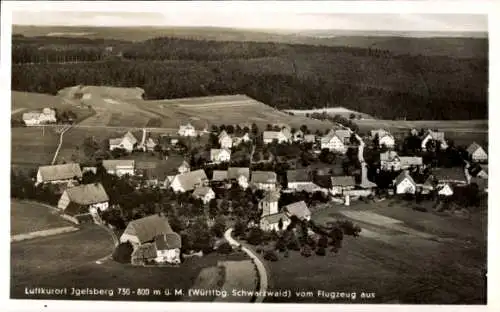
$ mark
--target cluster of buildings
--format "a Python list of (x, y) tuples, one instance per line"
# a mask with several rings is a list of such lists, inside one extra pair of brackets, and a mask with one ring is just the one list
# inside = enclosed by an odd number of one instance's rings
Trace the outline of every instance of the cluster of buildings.
[(22, 119), (26, 126), (35, 126), (44, 124), (57, 123), (56, 112), (54, 109), (48, 108), (43, 108), (42, 111), (32, 111), (23, 113), (22, 118)]

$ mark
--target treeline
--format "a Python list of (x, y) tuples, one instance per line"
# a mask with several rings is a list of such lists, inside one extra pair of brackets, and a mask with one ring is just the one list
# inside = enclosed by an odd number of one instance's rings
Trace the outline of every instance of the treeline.
[(12, 63), (15, 64), (38, 63), (53, 63), (76, 62), (91, 62), (101, 60), (105, 57), (102, 49), (90, 48), (62, 49), (40, 49), (36, 47), (21, 45), (12, 46)]

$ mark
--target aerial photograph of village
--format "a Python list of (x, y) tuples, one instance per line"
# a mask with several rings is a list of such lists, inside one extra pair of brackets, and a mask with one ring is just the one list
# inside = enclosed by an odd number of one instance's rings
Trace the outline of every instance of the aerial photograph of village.
[(287, 13), (289, 17), (261, 15), (255, 19), (222, 12), (194, 12), (192, 19), (175, 18), (171, 11), (150, 12), (13, 12), (11, 80), (10, 299), (278, 303), (451, 304), (487, 304), (488, 145), (488, 15), (460, 14), (393, 14)]

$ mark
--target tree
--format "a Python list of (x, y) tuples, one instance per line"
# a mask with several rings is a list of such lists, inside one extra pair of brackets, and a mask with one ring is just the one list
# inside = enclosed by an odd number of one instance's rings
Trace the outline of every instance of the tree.
[(247, 242), (252, 245), (260, 245), (263, 240), (263, 231), (259, 228), (251, 228), (247, 236)]
[(356, 115), (353, 113), (352, 112), (349, 116), (349, 120), (350, 119), (352, 120), (356, 118)]
[(128, 241), (124, 243), (120, 243), (115, 249), (112, 255), (113, 260), (122, 263), (130, 263), (131, 261), (131, 256), (133, 251), (133, 247)]
[(235, 224), (234, 227), (233, 233), (235, 237), (239, 237), (245, 234), (247, 227), (247, 223), (244, 221), (240, 219), (238, 219)]
[(324, 247), (318, 247), (316, 251), (316, 254), (320, 256), (325, 256), (326, 254), (326, 248)]
[(212, 232), (213, 232), (215, 237), (220, 238), (223, 236), (224, 232), (226, 229), (226, 224), (225, 220), (223, 216), (220, 216), (216, 218), (213, 226), (212, 227)]
[(283, 222), (282, 218), (280, 218), (278, 224), (278, 229), (281, 231), (283, 228)]
[(312, 250), (310, 246), (308, 245), (303, 245), (301, 252), (301, 255), (305, 257), (310, 257), (312, 254)]
[(276, 252), (272, 250), (269, 250), (264, 253), (264, 259), (268, 261), (272, 261), (274, 262), (279, 260), (278, 256)]

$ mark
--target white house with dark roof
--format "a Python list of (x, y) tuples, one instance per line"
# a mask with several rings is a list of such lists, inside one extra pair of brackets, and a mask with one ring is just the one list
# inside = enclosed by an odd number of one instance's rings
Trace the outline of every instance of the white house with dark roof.
[(303, 220), (310, 220), (311, 214), (311, 212), (304, 201), (294, 203), (290, 204), (283, 207), (283, 212), (285, 212), (286, 213), (288, 217), (296, 216), (298, 219)]
[(304, 139), (304, 132), (302, 130), (298, 129), (292, 134), (292, 138), (293, 142), (302, 142)]
[(66, 214), (72, 216), (88, 214), (88, 213), (93, 214), (107, 210), (108, 206), (109, 198), (101, 183), (93, 183), (91, 184), (85, 184), (66, 189), (59, 199), (57, 207), (62, 210)]
[(278, 203), (280, 196), (280, 192), (276, 191), (270, 191), (265, 194), (264, 198), (261, 199), (258, 204), (259, 209), (262, 210), (262, 216), (265, 216), (274, 214), (278, 213), (279, 208), (278, 207)]
[(395, 138), (389, 133), (387, 133), (379, 137), (378, 142), (379, 140), (379, 146), (381, 147), (385, 146), (388, 148), (394, 148), (395, 144)]
[(263, 134), (263, 140), (264, 144), (270, 144), (276, 141), (279, 143), (285, 143), (290, 142), (290, 137), (285, 133), (283, 131), (264, 131)]
[(262, 190), (275, 190), (277, 185), (277, 176), (275, 172), (269, 171), (253, 171), (251, 177), (251, 184), (256, 188)]
[(55, 123), (57, 122), (56, 113), (54, 109), (49, 108), (45, 108), (41, 111), (43, 112), (35, 111), (34, 111), (23, 113), (22, 118), (26, 126), (34, 126), (42, 124)]
[(231, 182), (236, 181), (241, 188), (245, 189), (249, 187), (250, 173), (250, 169), (246, 167), (229, 167), (227, 171), (227, 179)]
[(416, 183), (415, 182), (407, 170), (405, 170), (400, 173), (393, 182), (393, 186), (395, 187), (395, 193), (398, 194), (415, 194), (417, 187)]
[(345, 191), (354, 189), (356, 184), (353, 176), (332, 176), (331, 179), (331, 184), (330, 193), (335, 196), (336, 195), (342, 195)]
[(347, 148), (345, 144), (343, 139), (335, 134), (336, 133), (330, 133), (326, 135), (322, 137), (321, 136), (320, 145), (321, 149), (327, 149), (333, 152), (340, 153), (344, 154), (347, 150)]
[(467, 152), (472, 161), (477, 162), (487, 162), (488, 158), (488, 156), (486, 152), (480, 145), (475, 142), (474, 142), (467, 148)]
[(313, 181), (312, 172), (306, 169), (299, 169), (295, 170), (288, 170), (287, 173), (287, 188), (295, 190), (308, 185), (314, 184)]
[(194, 191), (192, 195), (193, 197), (197, 199), (201, 199), (205, 205), (206, 204), (209, 203), (211, 200), (215, 198), (215, 194), (213, 190), (210, 187), (204, 186), (200, 187), (197, 187)]
[(115, 175), (119, 177), (126, 175), (134, 176), (135, 172), (135, 160), (115, 159), (113, 160), (104, 160), (102, 161), (102, 165), (109, 175), (110, 174)]
[(287, 228), (291, 221), (287, 214), (283, 212), (279, 212), (281, 213), (277, 213), (266, 215), (261, 217), (260, 222), (260, 226), (261, 230), (266, 231), (279, 231), (280, 229), (280, 220), (282, 225), (282, 230)]
[(180, 136), (189, 137), (193, 137), (197, 136), (196, 130), (194, 126), (193, 126), (189, 123), (185, 124), (187, 125), (181, 125), (179, 126), (178, 135)]
[(219, 137), (219, 144), (221, 149), (231, 149), (233, 145), (233, 140), (230, 136), (226, 134), (226, 135)]
[(182, 245), (181, 236), (174, 232), (169, 233), (157, 235), (154, 240), (156, 249), (156, 255), (155, 262), (159, 263), (163, 263), (180, 264), (181, 261), (180, 258), (181, 249)]
[(36, 181), (36, 185), (45, 183), (60, 184), (71, 184), (82, 178), (82, 172), (79, 164), (75, 163), (67, 163), (69, 164), (52, 165), (44, 166), (40, 166), (37, 173)]
[(137, 138), (130, 132), (127, 132), (123, 137), (117, 138), (113, 138), (109, 140), (109, 150), (111, 151), (115, 149), (120, 148), (126, 150), (127, 152), (131, 152), (133, 151), (135, 146), (138, 142)]
[(211, 149), (210, 152), (210, 161), (213, 163), (218, 163), (229, 162), (231, 159), (231, 151), (227, 149)]
[(176, 175), (172, 182), (170, 183), (170, 187), (173, 191), (178, 192), (182, 192), (193, 191), (196, 187), (206, 186), (208, 183), (208, 179), (204, 170), (202, 169)]
[(427, 148), (427, 143), (431, 140), (433, 140), (441, 143), (440, 147), (442, 148), (440, 149), (446, 149), (448, 146), (445, 139), (445, 135), (444, 132), (429, 130), (424, 134), (422, 138), (421, 145), (421, 149), (425, 151)]
[(250, 142), (252, 141), (248, 133), (246, 133), (240, 137), (234, 136), (232, 139), (232, 146), (237, 146), (241, 144), (241, 143), (245, 143)]
[(315, 143), (316, 141), (316, 136), (313, 134), (308, 134), (304, 135), (304, 142), (309, 143)]
[(214, 170), (212, 176), (212, 180), (210, 181), (218, 183), (228, 182), (228, 172), (225, 170)]

